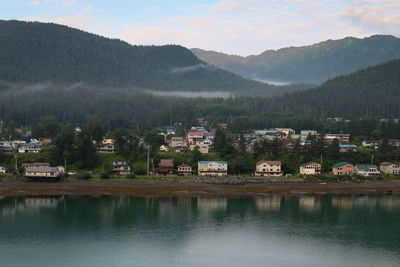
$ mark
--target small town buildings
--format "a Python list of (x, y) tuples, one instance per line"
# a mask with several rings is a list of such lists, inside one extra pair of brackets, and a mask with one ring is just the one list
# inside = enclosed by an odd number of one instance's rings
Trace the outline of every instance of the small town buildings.
[(354, 169), (354, 173), (359, 175), (366, 176), (376, 176), (380, 174), (380, 171), (378, 170), (376, 165), (361, 165), (357, 164), (359, 165), (355, 165)]
[(25, 171), (25, 177), (30, 178), (45, 178), (52, 179), (59, 178), (61, 174), (60, 173), (58, 168), (57, 167), (39, 166), (29, 166), (31, 167), (27, 167)]
[(21, 153), (39, 153), (41, 149), (41, 145), (38, 140), (34, 139), (31, 139), (29, 143), (23, 144), (18, 148), (18, 152)]
[(159, 164), (158, 166), (158, 170), (160, 174), (165, 175), (169, 174), (173, 174), (174, 168), (174, 160), (172, 159), (161, 159)]
[(339, 152), (345, 153), (346, 152), (357, 152), (357, 147), (358, 149), (357, 145), (351, 144), (339, 144)]
[(115, 140), (111, 139), (103, 139), (102, 142), (98, 143), (96, 146), (96, 151), (99, 153), (115, 153)]
[(302, 164), (300, 167), (300, 174), (305, 175), (310, 175), (321, 174), (321, 164), (319, 164), (315, 162), (309, 162)]
[(117, 160), (113, 162), (113, 173), (118, 176), (124, 176), (130, 174), (131, 170), (131, 166), (129, 165), (127, 161), (123, 160)]
[(362, 142), (362, 146), (365, 147), (374, 147), (375, 149), (379, 147), (379, 145), (383, 144), (382, 143), (382, 140), (365, 140)]
[(400, 165), (395, 163), (389, 162), (384, 162), (380, 164), (380, 171), (386, 174), (391, 175), (400, 175)]
[(227, 174), (228, 167), (228, 163), (225, 161), (199, 161), (198, 164), (198, 175), (201, 176), (210, 176), (217, 177), (226, 176)]
[(282, 176), (283, 174), (282, 170), (281, 169), (281, 165), (282, 165), (281, 161), (270, 161), (262, 160), (257, 162), (256, 167), (255, 176)]
[(334, 165), (333, 164), (332, 171), (333, 175), (352, 175), (354, 172), (354, 165), (346, 162), (340, 162)]
[(192, 174), (192, 167), (190, 165), (186, 164), (182, 164), (177, 166), (177, 171), (178, 175), (183, 176), (191, 176)]
[(5, 174), (7, 170), (4, 166), (0, 165), (0, 173), (1, 173)]
[(33, 163), (22, 163), (21, 167), (25, 170), (29, 167), (50, 167), (50, 163), (46, 162), (37, 162)]

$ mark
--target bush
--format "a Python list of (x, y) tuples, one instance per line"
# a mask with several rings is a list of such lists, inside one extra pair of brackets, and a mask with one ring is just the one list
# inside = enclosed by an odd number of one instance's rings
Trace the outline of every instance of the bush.
[(126, 178), (131, 179), (135, 179), (136, 178), (136, 174), (133, 172), (132, 172), (126, 176)]
[(90, 173), (80, 173), (76, 174), (77, 179), (82, 180), (87, 180), (91, 178), (92, 177)]

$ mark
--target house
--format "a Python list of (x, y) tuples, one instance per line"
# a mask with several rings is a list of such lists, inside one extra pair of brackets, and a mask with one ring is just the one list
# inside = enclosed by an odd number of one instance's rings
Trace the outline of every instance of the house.
[(18, 150), (18, 143), (14, 141), (0, 141), (0, 152), (17, 152)]
[(276, 128), (277, 131), (282, 133), (287, 137), (294, 135), (295, 135), (295, 130), (294, 130), (290, 128)]
[(182, 164), (176, 167), (178, 168), (177, 171), (178, 175), (183, 176), (191, 176), (192, 174), (192, 167), (190, 165), (184, 164)]
[(358, 149), (357, 145), (351, 144), (339, 144), (339, 152), (357, 152), (357, 147)]
[(209, 146), (199, 146), (198, 149), (199, 147), (199, 152), (203, 154), (208, 154), (209, 152)]
[(60, 173), (58, 168), (57, 167), (39, 166), (29, 166), (31, 167), (27, 167), (25, 171), (25, 177), (30, 178), (48, 178), (50, 179), (59, 178), (61, 174)]
[(350, 140), (350, 134), (325, 134), (324, 137), (324, 142), (328, 144), (334, 142), (332, 141), (337, 140), (339, 144), (348, 144)]
[(160, 147), (160, 151), (163, 152), (168, 152), (168, 146), (165, 145), (161, 145)]
[(172, 137), (171, 140), (170, 147), (174, 147), (174, 148), (176, 147), (187, 146), (187, 143), (184, 137)]
[(102, 142), (98, 143), (97, 143), (96, 147), (96, 151), (99, 153), (115, 153), (115, 140), (111, 139), (103, 139)]
[(383, 144), (382, 143), (382, 140), (365, 140), (362, 142), (362, 146), (365, 147), (374, 147), (375, 149), (379, 147), (379, 145)]
[(380, 164), (380, 171), (386, 174), (391, 175), (400, 175), (400, 165), (390, 162), (384, 162)]
[(228, 167), (228, 163), (225, 161), (199, 161), (198, 164), (198, 175), (201, 176), (212, 176), (217, 177), (226, 176), (227, 174)]
[(318, 135), (318, 132), (314, 130), (301, 130), (300, 135), (300, 139), (305, 140), (306, 140), (309, 135), (311, 136), (315, 136)]
[(400, 147), (400, 139), (390, 139), (389, 141), (388, 139), (388, 143), (391, 147), (392, 146)]
[(50, 167), (50, 164), (47, 162), (37, 162), (33, 163), (22, 163), (22, 168), (26, 170), (29, 167)]
[(190, 131), (192, 132), (188, 132), (187, 136), (187, 140), (189, 143), (196, 139), (200, 139), (204, 138), (204, 136), (205, 132), (201, 132), (197, 131), (196, 132)]
[(355, 165), (354, 169), (354, 173), (359, 175), (366, 176), (375, 176), (380, 174), (380, 171), (378, 170), (376, 165)]
[(187, 146), (178, 146), (174, 148), (175, 153), (186, 153), (187, 151)]
[(1, 173), (5, 174), (7, 170), (4, 166), (0, 165), (0, 173)]
[(118, 176), (124, 176), (130, 174), (131, 170), (131, 166), (129, 165), (127, 161), (121, 160), (117, 160), (113, 162), (113, 173)]
[(41, 149), (41, 145), (38, 140), (34, 139), (31, 139), (29, 143), (23, 144), (18, 148), (18, 152), (21, 153), (39, 153)]
[(174, 160), (172, 159), (161, 159), (159, 165), (158, 164), (158, 169), (159, 173), (165, 175), (169, 174), (173, 174), (174, 168)]
[(255, 176), (282, 176), (283, 174), (282, 170), (281, 169), (281, 165), (282, 165), (281, 161), (270, 161), (262, 160), (257, 162), (256, 167)]
[(346, 162), (340, 162), (334, 165), (333, 164), (332, 171), (333, 175), (352, 175), (354, 172), (354, 165)]
[(52, 143), (52, 139), (50, 138), (40, 138), (38, 139), (39, 143), (43, 146), (44, 145), (48, 145)]
[(319, 164), (315, 162), (309, 162), (302, 164), (300, 167), (300, 174), (305, 175), (310, 175), (321, 174), (321, 164)]

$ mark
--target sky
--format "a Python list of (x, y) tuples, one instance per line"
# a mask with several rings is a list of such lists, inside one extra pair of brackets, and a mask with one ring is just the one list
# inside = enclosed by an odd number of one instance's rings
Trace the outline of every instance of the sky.
[(0, 0), (0, 19), (7, 20), (11, 19), (58, 23), (108, 37), (121, 39), (133, 45), (153, 45), (176, 44), (191, 48), (199, 48), (243, 56), (258, 54), (266, 50), (294, 46), (309, 45), (330, 39), (339, 39), (350, 36), (362, 38), (375, 34), (388, 34), (400, 37), (400, 0), (273, 0), (142, 0), (116, 0), (112, 1), (100, 0)]

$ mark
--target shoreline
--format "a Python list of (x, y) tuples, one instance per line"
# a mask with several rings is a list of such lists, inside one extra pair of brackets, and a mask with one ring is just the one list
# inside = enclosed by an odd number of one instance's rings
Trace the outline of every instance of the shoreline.
[(255, 184), (249, 183), (238, 185), (221, 185), (190, 182), (159, 182), (147, 183), (131, 181), (76, 181), (66, 180), (55, 182), (40, 182), (30, 181), (22, 178), (14, 179), (0, 179), (0, 196), (48, 196), (71, 195), (107, 195), (170, 196), (190, 196), (209, 195), (232, 196), (248, 196), (272, 194), (297, 195), (298, 194), (400, 194), (400, 182), (390, 181), (391, 182), (377, 181), (357, 183), (334, 182), (323, 184), (318, 183), (282, 182), (268, 182)]

